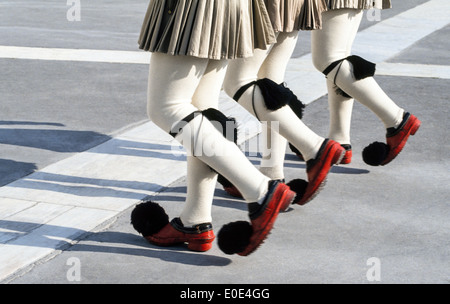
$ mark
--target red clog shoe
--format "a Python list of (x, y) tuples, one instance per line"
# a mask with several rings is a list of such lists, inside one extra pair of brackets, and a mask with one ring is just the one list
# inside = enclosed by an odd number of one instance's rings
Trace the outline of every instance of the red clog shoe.
[(415, 116), (409, 113), (405, 113), (403, 120), (399, 127), (395, 128), (391, 128), (387, 130), (386, 140), (389, 148), (389, 152), (384, 160), (381, 164), (383, 166), (389, 163), (401, 152), (405, 145), (410, 135), (415, 135), (421, 124), (421, 121)]
[(268, 236), (280, 211), (289, 207), (295, 197), (295, 192), (291, 191), (287, 185), (278, 181), (271, 181), (269, 184), (269, 190), (262, 204), (254, 203), (248, 204), (251, 223), (244, 221), (240, 221), (229, 223), (223, 226), (219, 232), (218, 237), (218, 246), (226, 254), (237, 254), (243, 256), (247, 256), (256, 250)]
[(352, 149), (351, 145), (345, 144), (344, 145), (340, 145), (345, 149), (345, 153), (340, 163), (341, 164), (350, 164), (352, 159)]
[(269, 191), (262, 205), (255, 203), (249, 204), (249, 216), (251, 221), (252, 233), (250, 237), (249, 243), (244, 250), (238, 253), (238, 255), (247, 256), (256, 250), (263, 242), (267, 237), (271, 230), (280, 211), (285, 210), (289, 207), (296, 195), (287, 185), (278, 181), (271, 181), (269, 187)]
[(306, 204), (316, 196), (321, 187), (325, 181), (329, 171), (333, 165), (338, 164), (339, 165), (345, 154), (345, 150), (340, 144), (335, 141), (326, 138), (320, 149), (316, 158), (308, 161), (306, 165), (306, 169), (308, 178), (308, 184), (306, 188), (305, 194), (295, 203), (302, 205)]
[[(342, 144), (344, 145), (340, 145), (346, 150), (344, 156), (340, 163), (341, 164), (350, 164), (352, 159), (352, 146), (348, 144)], [(303, 155), (302, 155), (298, 149), (296, 149), (293, 145), (289, 143), (289, 146), (292, 152), (294, 152), (299, 159), (303, 161), (304, 161)]]
[(187, 243), (187, 246), (190, 250), (202, 252), (207, 251), (212, 248), (212, 242), (214, 241), (215, 237), (211, 223), (200, 224), (192, 228), (185, 228), (179, 218), (175, 218), (158, 232), (154, 234), (146, 236), (144, 237), (152, 244), (165, 247)]

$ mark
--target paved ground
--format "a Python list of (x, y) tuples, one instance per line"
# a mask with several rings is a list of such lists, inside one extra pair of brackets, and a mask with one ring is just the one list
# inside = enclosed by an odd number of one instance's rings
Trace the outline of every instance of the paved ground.
[[(268, 241), (249, 258), (224, 255), (216, 246), (208, 253), (194, 253), (181, 248), (161, 249), (148, 244), (134, 232), (129, 222), (130, 212), (136, 203), (148, 196), (163, 205), (171, 217), (178, 216), (186, 193), (184, 155), (172, 153), (178, 147), (146, 118), (145, 105), (148, 54), (136, 51), (136, 39), (147, 1), (135, 1), (130, 5), (81, 2), (81, 21), (68, 22), (66, 14), (71, 7), (63, 1), (4, 1), (0, 13), (0, 65), (3, 71), (0, 83), (0, 281), (6, 283), (337, 283), (369, 283), (367, 276), (379, 261), (381, 283), (448, 283), (450, 278), (449, 255), (449, 185), (448, 137), (449, 35), (448, 0), (395, 2), (392, 10), (382, 12), (380, 22), (365, 18), (354, 51), (378, 63), (378, 82), (397, 103), (418, 116), (424, 123), (418, 134), (412, 138), (398, 160), (383, 168), (368, 167), (361, 160), (361, 149), (372, 141), (383, 140), (384, 132), (382, 125), (371, 112), (357, 104), (354, 112), (352, 134), (355, 157), (352, 165), (333, 167), (327, 186), (312, 203), (282, 215)], [(309, 103), (304, 121), (315, 131), (326, 136), (328, 116), (323, 76), (313, 70), (310, 63), (308, 34), (303, 32), (286, 77), (287, 81), (300, 98)], [(228, 196), (218, 186), (213, 211), (215, 230), (227, 222), (246, 218), (245, 204)], [(243, 146), (256, 165), (259, 158), (255, 154), (259, 138), (255, 121), (223, 95), (220, 106), (225, 112), (235, 115), (250, 128)], [(289, 153), (286, 157), (287, 180), (305, 177), (305, 165)]]

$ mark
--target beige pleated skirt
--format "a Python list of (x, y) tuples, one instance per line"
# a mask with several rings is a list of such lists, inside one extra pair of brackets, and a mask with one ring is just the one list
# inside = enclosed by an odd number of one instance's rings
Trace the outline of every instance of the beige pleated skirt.
[(386, 9), (391, 8), (391, 0), (326, 0), (328, 8), (329, 9), (341, 9), (345, 8), (362, 9), (369, 9), (373, 8), (382, 9)]
[(252, 56), (255, 48), (266, 49), (268, 45), (276, 42), (276, 38), (263, 0), (151, 0), (144, 20), (139, 39), (139, 48), (151, 52), (160, 52), (175, 55), (184, 55), (217, 60), (224, 59), (244, 58)]
[(320, 29), (322, 20), (321, 15), (323, 11), (327, 10), (327, 8), (325, 0), (265, 0), (266, 5), (271, 21), (276, 32), (289, 32), (301, 30), (309, 30)]

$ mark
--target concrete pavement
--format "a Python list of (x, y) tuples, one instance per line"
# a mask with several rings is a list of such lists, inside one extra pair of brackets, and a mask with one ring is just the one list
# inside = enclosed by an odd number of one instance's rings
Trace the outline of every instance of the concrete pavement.
[[(101, 39), (92, 44), (81, 39), (49, 45), (35, 39), (31, 44), (20, 43), (10, 35), (0, 45), (0, 62), (9, 71), (2, 80), (2, 101), (6, 106), (1, 115), (2, 163), (22, 163), (32, 174), (9, 179), (0, 190), (0, 281), (10, 283), (367, 283), (373, 261), (380, 263), (381, 283), (448, 283), (450, 275), (449, 262), (449, 214), (448, 109), (449, 57), (447, 53), (449, 21), (446, 11), (447, 1), (416, 1), (415, 6), (394, 9), (378, 22), (365, 21), (355, 46), (355, 53), (379, 63), (377, 81), (399, 105), (416, 114), (423, 122), (421, 129), (409, 142), (400, 157), (387, 167), (369, 167), (361, 161), (361, 149), (370, 142), (384, 139), (383, 127), (373, 114), (358, 104), (354, 112), (352, 134), (355, 155), (352, 165), (333, 167), (327, 186), (312, 203), (282, 215), (267, 242), (249, 258), (224, 255), (216, 246), (208, 253), (193, 253), (181, 248), (161, 249), (148, 244), (134, 232), (129, 223), (130, 212), (135, 204), (147, 196), (163, 205), (171, 217), (179, 215), (186, 191), (184, 155), (171, 138), (145, 119), (145, 63), (148, 55), (128, 50), (122, 39), (128, 35), (112, 35), (124, 56), (119, 63), (104, 60), (118, 49), (101, 46), (105, 53), (87, 58), (76, 49), (68, 53), (49, 48), (66, 48), (72, 45), (95, 49)], [(324, 77), (312, 68), (307, 48), (299, 44), (285, 79), (299, 97), (309, 103), (304, 121), (315, 131), (326, 136), (328, 120)], [(223, 95), (220, 107), (248, 127), (242, 143), (253, 162), (257, 164), (258, 126), (255, 120)], [(227, 222), (246, 218), (245, 204), (228, 196), (218, 186), (213, 211), (215, 231)], [(286, 179), (305, 178), (304, 164), (289, 152), (286, 159)], [(18, 117), (10, 117), (15, 107), (32, 110), (38, 119), (30, 121), (22, 111)], [(62, 112), (57, 120), (47, 120), (46, 113), (55, 107)], [(21, 91), (6, 90), (16, 84), (18, 79), (27, 80)], [(23, 161), (12, 160), (17, 148), (26, 150)], [(76, 35), (89, 32), (82, 18)], [(53, 80), (51, 87), (41, 85), (39, 76)], [(11, 46), (20, 47), (22, 57), (11, 55)], [(43, 106), (34, 109), (23, 96)], [(28, 27), (21, 35), (37, 31), (35, 27)], [(61, 99), (60, 103), (48, 103), (53, 98)], [(80, 75), (88, 78), (79, 85)], [(112, 89), (109, 96), (99, 93)], [(117, 108), (116, 103), (121, 99), (126, 100)], [(2, 27), (3, 32), (13, 31), (8, 27)], [(88, 97), (78, 101), (77, 94)], [(96, 36), (106, 32), (102, 27)], [(17, 9), (11, 1), (9, 9)], [(72, 142), (61, 147), (60, 142)], [(5, 169), (9, 177), (13, 170)], [(83, 116), (99, 118), (86, 120)], [(61, 102), (68, 99), (75, 104)], [(143, 8), (145, 1), (138, 1)]]

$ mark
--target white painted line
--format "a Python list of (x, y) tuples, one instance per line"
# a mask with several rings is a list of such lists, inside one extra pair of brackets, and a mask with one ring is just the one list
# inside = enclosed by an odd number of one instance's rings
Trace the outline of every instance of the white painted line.
[[(448, 13), (450, 10), (450, 1), (446, 0), (431, 0), (425, 3), (391, 18), (382, 21), (358, 33), (354, 44), (353, 53), (360, 55), (374, 62), (380, 63), (399, 53), (419, 40), (449, 24), (450, 20)], [(150, 53), (142, 51), (126, 51), (102, 50), (48, 48), (5, 46), (0, 46), (0, 58), (44, 60), (97, 62), (112, 63), (145, 64), (149, 64)], [(310, 55), (306, 55), (301, 61), (308, 59)]]
[[(396, 16), (379, 22), (372, 26), (358, 33), (353, 48), (353, 53), (377, 63), (377, 75), (405, 76), (418, 77), (428, 77), (448, 79), (448, 66), (438, 66), (416, 65), (417, 71), (410, 70), (411, 66), (389, 64), (384, 62), (428, 35), (446, 26), (450, 21), (448, 14), (450, 10), (450, 0), (432, 0)], [(316, 70), (312, 64), (311, 53), (299, 58), (292, 58), (289, 64), (289, 69), (286, 74), (286, 82), (293, 92), (306, 104), (310, 103), (327, 94), (327, 90), (324, 75)]]
[(141, 52), (125, 51), (103, 50), (73, 49), (51, 48), (21, 47), (13, 46), (0, 46), (0, 58), (18, 59), (41, 60), (66, 61), (91, 62), (110, 63), (146, 64), (148, 64), (150, 59), (150, 53), (142, 51)]
[[(289, 65), (289, 69), (286, 73), (285, 81), (293, 92), (307, 105), (327, 94), (326, 82), (324, 75), (316, 70), (312, 64), (310, 54), (302, 57), (291, 59)], [(431, 65), (421, 64), (407, 64), (382, 62), (377, 64), (376, 75), (383, 76), (395, 76), (410, 77), (425, 78), (450, 79), (450, 66)]]
[(289, 63), (289, 68), (285, 75), (285, 81), (290, 89), (291, 89), (304, 104), (309, 104), (327, 94), (327, 90), (325, 76), (316, 69), (313, 65), (310, 54), (297, 58), (292, 58)]
[[(107, 221), (117, 214), (111, 211), (91, 209), (92, 208), (72, 208), (63, 213), (28, 233), (5, 244), (1, 244), (0, 265), (0, 280), (4, 279), (18, 271), (53, 253), (57, 248), (61, 248), (62, 246), (71, 244), (74, 240), (93, 229), (101, 223)], [(24, 221), (23, 226), (28, 225)]]
[(353, 48), (353, 53), (363, 57), (373, 62), (378, 63), (385, 61), (394, 56), (421, 39), (436, 31), (441, 29), (450, 23), (450, 19), (449, 15), (450, 9), (450, 1), (446, 0), (431, 0), (410, 10), (404, 12), (394, 17), (382, 21), (358, 33)]
[[(186, 175), (185, 155), (176, 149), (178, 145), (173, 138), (157, 127), (150, 121), (100, 145), (83, 153), (77, 154), (47, 167), (24, 178), (0, 188), (0, 199), (1, 205), (0, 228), (4, 228), (0, 233), (0, 281), (16, 271), (48, 255), (63, 244), (67, 244), (80, 235), (93, 229), (148, 196), (153, 194), (182, 177)], [(177, 151), (176, 156), (172, 151), (172, 147)]]
[(3, 198), (1, 199), (0, 210), (0, 220), (10, 217), (17, 213), (21, 212), (31, 207), (36, 204), (35, 202), (31, 201), (24, 201), (13, 199), (9, 199)]
[(392, 76), (415, 77), (443, 79), (450, 79), (450, 66), (430, 65), (417, 64), (413, 64), (391, 63), (383, 62), (377, 65), (377, 75)]
[[(34, 201), (60, 205), (99, 209), (120, 212), (126, 209), (138, 201), (155, 192), (185, 175), (185, 155), (180, 153), (179, 145), (175, 140), (152, 123), (142, 125), (85, 152), (79, 153), (49, 166), (24, 178), (0, 188), (0, 198), (6, 198), (27, 201)], [(176, 156), (173, 151), (177, 152)]]

